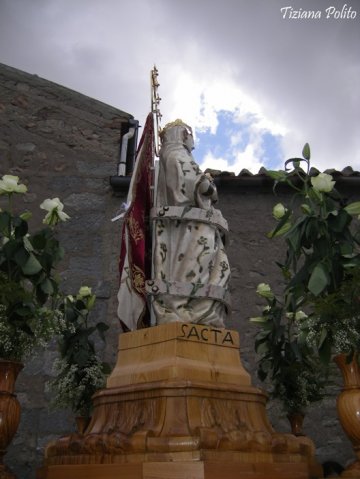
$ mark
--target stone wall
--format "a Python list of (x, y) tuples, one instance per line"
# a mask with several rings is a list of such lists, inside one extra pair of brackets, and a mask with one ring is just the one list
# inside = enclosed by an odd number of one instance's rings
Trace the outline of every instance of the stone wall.
[[(59, 227), (59, 237), (67, 252), (60, 271), (65, 293), (75, 293), (81, 285), (89, 285), (98, 296), (93, 318), (106, 321), (109, 325), (106, 348), (101, 345), (104, 359), (114, 365), (119, 327), (116, 315), (116, 296), (118, 284), (117, 266), (120, 241), (120, 222), (111, 222), (126, 197), (126, 191), (115, 193), (109, 185), (109, 177), (116, 174), (121, 128), (132, 116), (109, 106), (34, 76), (0, 65), (0, 175), (7, 173), (16, 174), (28, 185), (29, 193), (20, 200), (20, 209), (28, 208), (35, 212), (44, 198), (59, 196), (72, 219)], [(256, 329), (247, 319), (258, 314), (263, 305), (254, 292), (259, 282), (266, 282), (279, 287), (281, 278), (274, 260), (281, 259), (282, 241), (268, 240), (265, 235), (273, 226), (272, 205), (284, 198), (274, 197), (271, 188), (261, 181), (261, 175), (252, 183), (245, 175), (238, 177), (224, 177), (219, 184), (220, 208), (231, 226), (228, 253), (232, 271), (233, 315), (227, 326), (240, 332), (242, 362), (259, 386), (255, 373), (256, 363), (253, 338)], [(16, 389), (22, 408), (21, 424), (6, 457), (6, 461), (18, 475), (18, 479), (34, 479), (36, 467), (41, 464), (44, 448), (50, 440), (74, 430), (74, 420), (71, 412), (49, 410), (49, 395), (45, 392), (44, 384), (51, 376), (53, 362), (56, 356), (54, 343), (47, 350), (28, 361), (17, 382)], [(312, 408), (305, 420), (305, 431), (316, 443), (319, 461), (334, 459), (345, 464), (352, 456), (351, 446), (339, 427), (336, 417), (335, 398), (340, 388), (334, 385), (331, 395), (321, 404)], [(279, 406), (271, 402), (269, 406), (269, 416), (278, 431), (289, 431), (288, 423)], [(355, 198), (354, 189), (344, 182), (345, 192)], [(34, 218), (34, 225), (38, 224), (43, 214), (39, 212)]]
[[(115, 197), (109, 184), (109, 176), (116, 175), (121, 127), (133, 116), (52, 83), (5, 66), (0, 66), (0, 176), (7, 173), (18, 175), (22, 181), (28, 185), (28, 194), (16, 197), (16, 203), (21, 211), (28, 208), (34, 213), (33, 226), (39, 225), (44, 212), (39, 209), (39, 204), (48, 197), (60, 197), (71, 219), (58, 227), (59, 238), (66, 251), (61, 267), (62, 286), (66, 293), (76, 293), (81, 285), (89, 285), (97, 295), (95, 315), (108, 323), (110, 327), (104, 358), (113, 364), (116, 356), (116, 340), (119, 330), (116, 314), (117, 270), (120, 224), (110, 222), (118, 211), (122, 200)], [(35, 478), (35, 467), (41, 463), (44, 446), (53, 438), (73, 430), (73, 416), (65, 411), (48, 411), (49, 397), (44, 390), (44, 383), (51, 375), (53, 361), (56, 356), (53, 344), (47, 351), (28, 361), (16, 384), (16, 389), (22, 408), (21, 425), (5, 460), (18, 475), (18, 479)]]

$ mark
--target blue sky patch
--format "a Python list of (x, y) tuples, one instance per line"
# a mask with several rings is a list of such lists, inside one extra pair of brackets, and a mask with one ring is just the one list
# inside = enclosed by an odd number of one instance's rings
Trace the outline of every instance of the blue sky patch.
[[(272, 134), (267, 130), (260, 130), (257, 124), (257, 118), (253, 115), (247, 115), (240, 119), (239, 111), (228, 111), (222, 110), (217, 113), (218, 126), (215, 134), (212, 134), (210, 128), (200, 130), (196, 130), (196, 139), (194, 155), (196, 160), (200, 165), (204, 159), (209, 153), (216, 158), (221, 158), (227, 162), (230, 171), (234, 171), (239, 162), (238, 155), (245, 152), (246, 148), (252, 145), (257, 162), (264, 164), (268, 169), (277, 168), (283, 162), (283, 155), (281, 145), (281, 136)], [(254, 165), (253, 173), (257, 173), (257, 165)], [(241, 170), (237, 167), (236, 175)], [(216, 170), (216, 163), (214, 167)], [(248, 165), (246, 167), (250, 169)]]

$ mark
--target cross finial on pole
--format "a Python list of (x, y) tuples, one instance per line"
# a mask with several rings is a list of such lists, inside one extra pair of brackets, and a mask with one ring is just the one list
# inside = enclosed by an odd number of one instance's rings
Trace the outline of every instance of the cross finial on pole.
[(158, 81), (158, 74), (159, 76), (158, 70), (155, 64), (151, 72), (151, 111), (154, 116), (154, 131), (155, 153), (159, 157), (160, 143), (161, 121), (162, 115), (159, 107), (161, 99), (158, 92), (158, 88), (160, 85)]

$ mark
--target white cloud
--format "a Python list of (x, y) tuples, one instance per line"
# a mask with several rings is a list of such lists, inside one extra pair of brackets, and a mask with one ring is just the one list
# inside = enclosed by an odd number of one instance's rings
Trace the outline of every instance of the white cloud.
[(228, 166), (228, 161), (225, 159), (221, 157), (216, 157), (209, 151), (205, 156), (201, 162), (200, 166), (203, 171), (207, 169), (207, 168), (212, 169), (214, 169), (222, 171), (229, 171)]
[(236, 156), (236, 160), (232, 167), (237, 172), (241, 171), (242, 169), (246, 169), (256, 174), (263, 165), (259, 160), (260, 156), (259, 147), (255, 142), (247, 145), (244, 151), (237, 152)]
[(228, 158), (214, 156), (209, 150), (200, 163), (201, 169), (204, 170), (208, 168), (223, 171), (228, 171), (233, 173), (238, 174), (241, 170), (246, 169), (254, 173), (258, 172), (262, 165), (262, 164), (258, 159), (258, 153), (255, 144), (248, 144), (244, 151), (234, 152), (234, 161), (230, 164)]
[[(230, 140), (230, 150), (220, 157), (213, 152), (209, 152), (201, 160), (202, 165), (212, 165), (207, 167), (234, 171), (238, 173), (243, 167), (255, 173), (262, 167), (261, 158), (264, 151), (260, 148), (262, 135), (266, 132), (276, 135), (285, 135), (288, 131), (286, 127), (279, 122), (266, 117), (259, 104), (248, 95), (229, 77), (222, 71), (222, 76), (214, 79), (209, 68), (201, 74), (178, 70), (175, 82), (173, 100), (170, 116), (164, 123), (170, 119), (181, 118), (193, 127), (195, 139), (197, 132), (207, 131), (212, 135), (217, 135), (217, 130), (219, 126), (219, 112), (225, 112), (232, 117), (232, 128), (228, 133)], [(250, 143), (245, 148), (238, 146), (243, 134), (242, 129), (245, 123), (249, 128)]]
[[(180, 0), (135, 0), (131, 2), (84, 0), (32, 0), (1, 0), (0, 5), (0, 58), (2, 62), (67, 86), (133, 114), (142, 124), (150, 107), (149, 72), (155, 62), (158, 66), (164, 123), (181, 117), (197, 130), (218, 131), (219, 111), (234, 112), (240, 123), (252, 116), (252, 131), (267, 132), (281, 136), (285, 158), (298, 154), (306, 140), (312, 145), (314, 162), (323, 168), (351, 166), (360, 170), (360, 89), (359, 85), (360, 59), (358, 48), (360, 41), (360, 7), (355, 20), (290, 21), (281, 17), (279, 0), (224, 0), (220, 2)], [(301, 0), (301, 8), (306, 9), (323, 8), (322, 0)], [(245, 157), (257, 159), (259, 149), (253, 144), (253, 153)], [(342, 0), (332, 0), (333, 5), (342, 7)]]
[(243, 169), (247, 169), (256, 174), (264, 164), (267, 168), (273, 168), (274, 162), (279, 162), (279, 151), (281, 147), (279, 143), (279, 136), (266, 129), (259, 127), (259, 119), (253, 114), (243, 115), (240, 117), (234, 112), (222, 110), (216, 113), (216, 121), (219, 126), (217, 132), (213, 133), (198, 131), (198, 137), (196, 143), (195, 157), (200, 165), (215, 169), (222, 169), (227, 171), (231, 171), (237, 174)]
[(241, 89), (239, 85), (235, 83), (233, 79), (226, 77), (223, 72), (221, 77), (214, 80), (208, 78), (207, 72), (203, 76), (206, 78), (199, 78), (197, 74), (188, 71), (178, 74), (174, 88), (173, 103), (170, 116), (177, 117), (186, 118), (186, 121), (194, 126), (199, 130), (209, 129), (212, 134), (216, 134), (216, 130), (218, 126), (218, 118), (217, 113), (222, 110), (228, 111), (235, 114), (235, 119), (240, 123), (244, 121), (248, 121), (249, 115), (256, 117), (256, 128), (266, 130), (274, 134), (284, 135), (287, 131), (286, 127), (280, 123), (265, 116), (259, 104)]

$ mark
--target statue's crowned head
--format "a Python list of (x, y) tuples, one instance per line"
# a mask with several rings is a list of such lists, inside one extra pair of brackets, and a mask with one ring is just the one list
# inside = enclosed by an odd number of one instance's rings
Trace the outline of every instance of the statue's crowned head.
[(186, 149), (190, 152), (194, 149), (194, 141), (193, 137), (192, 128), (180, 119), (177, 119), (174, 121), (166, 124), (164, 128), (160, 131), (160, 137), (162, 145), (166, 145), (168, 143), (180, 143), (184, 145)]

